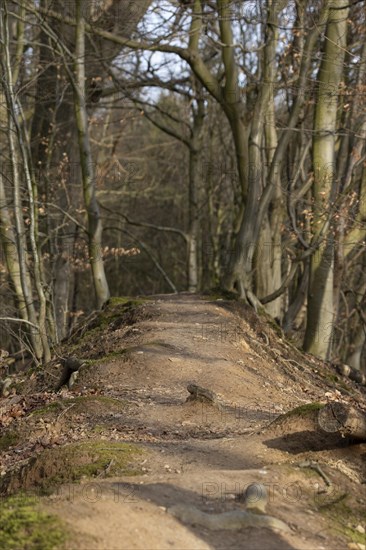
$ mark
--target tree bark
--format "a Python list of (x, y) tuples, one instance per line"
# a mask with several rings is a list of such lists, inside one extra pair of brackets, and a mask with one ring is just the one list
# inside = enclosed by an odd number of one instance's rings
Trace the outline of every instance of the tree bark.
[(76, 0), (76, 17), (77, 23), (75, 33), (75, 72), (74, 95), (75, 110), (78, 133), (79, 148), (84, 200), (87, 210), (89, 255), (97, 304), (99, 309), (105, 304), (110, 295), (103, 262), (102, 233), (102, 225), (98, 203), (96, 197), (96, 182), (89, 138), (88, 119), (85, 95), (85, 21), (83, 15), (82, 0)]
[[(0, 31), (3, 38), (2, 50), (3, 87), (5, 94), (7, 113), (8, 136), (13, 193), (16, 236), (17, 257), (19, 261), (19, 276), (25, 305), (27, 312), (27, 320), (32, 324), (30, 335), (33, 351), (38, 362), (43, 359), (47, 362), (50, 358), (50, 353), (47, 332), (45, 324), (44, 295), (40, 280), (38, 251), (36, 240), (36, 222), (34, 210), (34, 189), (30, 181), (28, 167), (28, 159), (25, 151), (18, 119), (18, 110), (13, 85), (13, 77), (10, 57), (9, 44), (8, 18), (6, 8), (0, 14)], [(29, 215), (31, 224), (30, 233), (33, 259), (35, 266), (34, 273), (42, 315), (39, 320), (36, 313), (27, 262), (27, 248), (23, 215), (21, 192), (20, 165), (17, 146), (15, 136), (18, 140), (27, 183), (29, 206)], [(38, 331), (32, 327), (39, 327)]]
[[(255, 292), (259, 299), (269, 295), (281, 286), (282, 276), (282, 262), (281, 229), (283, 217), (283, 206), (281, 184), (280, 178), (276, 178), (274, 194), (271, 204), (271, 208), (265, 214), (257, 246), (255, 278)], [(266, 164), (270, 168), (278, 142), (275, 113), (274, 94), (272, 89), (270, 96), (268, 108), (265, 119), (264, 129), (266, 149)], [(265, 306), (268, 313), (274, 318), (281, 319), (283, 297), (280, 297), (270, 302)], [(271, 77), (273, 82), (275, 78), (274, 70)]]
[[(344, 57), (346, 45), (347, 19), (349, 9), (342, 0), (334, 0), (330, 6), (323, 57), (318, 74), (319, 90), (315, 110), (313, 148), (313, 167), (314, 173), (313, 196), (314, 202), (312, 226), (313, 239), (323, 230), (325, 224), (329, 223), (329, 203), (334, 200), (335, 180), (334, 168), (335, 156), (335, 135), (337, 120), (338, 96), (338, 89), (342, 78)], [(334, 316), (333, 292), (334, 274), (334, 240), (331, 227), (326, 233), (316, 252), (311, 259), (308, 298), (307, 324), (304, 342), (304, 350), (325, 359), (329, 357), (332, 347)]]
[(198, 290), (199, 280), (198, 255), (199, 225), (199, 217), (198, 200), (200, 176), (202, 172), (200, 165), (202, 140), (202, 134), (205, 112), (204, 100), (200, 93), (200, 83), (197, 82), (196, 86), (197, 92), (197, 107), (193, 114), (193, 125), (191, 138), (189, 141), (189, 225), (187, 238), (188, 242), (188, 292), (195, 292)]
[[(252, 269), (254, 252), (261, 224), (258, 220), (259, 206), (261, 191), (264, 187), (263, 159), (261, 153), (264, 125), (267, 111), (273, 92), (274, 72), (276, 59), (277, 27), (278, 12), (280, 8), (279, 3), (268, 0), (267, 5), (266, 43), (264, 50), (263, 67), (263, 79), (255, 105), (252, 119), (248, 145), (247, 191), (244, 214), (238, 235), (233, 258), (226, 278), (223, 285), (230, 290), (236, 286), (241, 296), (245, 298), (252, 287)], [(235, 132), (233, 132), (236, 147), (240, 146), (240, 159), (245, 151), (244, 144), (240, 144), (239, 140), (235, 140)], [(226, 70), (231, 66), (227, 63)], [(239, 175), (241, 170), (239, 164)], [(225, 33), (221, 32), (224, 38)]]

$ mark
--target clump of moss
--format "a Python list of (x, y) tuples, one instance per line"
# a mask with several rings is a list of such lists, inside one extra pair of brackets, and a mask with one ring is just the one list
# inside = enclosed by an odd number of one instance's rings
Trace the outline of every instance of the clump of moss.
[(203, 296), (208, 298), (206, 299), (223, 300), (231, 300), (238, 301), (240, 298), (238, 294), (234, 292), (224, 289), (219, 286), (217, 286), (203, 292)]
[(20, 490), (26, 490), (38, 487), (43, 494), (50, 494), (57, 484), (76, 482), (84, 478), (123, 476), (131, 476), (140, 474), (141, 470), (136, 466), (136, 459), (144, 452), (136, 446), (120, 442), (114, 442), (97, 440), (70, 444), (63, 447), (45, 449), (41, 454), (34, 458), (15, 475), (7, 475), (1, 480), (0, 493), (5, 494), (13, 494)]
[(13, 431), (8, 431), (8, 432), (1, 436), (0, 439), (0, 451), (5, 451), (10, 447), (16, 444), (19, 440), (19, 436), (17, 432)]
[(344, 533), (352, 542), (365, 545), (365, 534), (357, 531), (349, 527), (344, 527), (343, 531)]
[(316, 402), (312, 402), (295, 408), (291, 410), (286, 413), (280, 415), (269, 425), (272, 427), (281, 426), (299, 422), (304, 423), (302, 422), (308, 423), (309, 421), (313, 424), (316, 420), (318, 411), (324, 407), (324, 404)]
[(61, 411), (63, 407), (63, 402), (61, 401), (55, 401), (43, 407), (41, 407), (31, 412), (29, 416), (40, 416), (45, 415), (48, 413)]
[(324, 404), (317, 402), (312, 402), (295, 408), (281, 416), (281, 418), (296, 416), (301, 417), (309, 415), (311, 413), (321, 410), (324, 406)]
[(45, 451), (40, 458), (40, 466), (42, 469), (42, 462), (48, 463), (56, 459), (57, 466), (53, 471), (53, 475), (48, 476), (42, 481), (42, 485), (47, 485), (73, 481), (78, 481), (85, 477), (91, 478), (99, 476), (136, 475), (140, 473), (137, 469), (133, 467), (132, 463), (136, 456), (141, 454), (141, 450), (135, 446), (123, 443), (104, 441), (93, 441), (87, 442), (72, 444), (56, 450), (52, 449)]
[(43, 512), (38, 509), (36, 499), (32, 497), (20, 495), (2, 499), (0, 510), (0, 548), (11, 550), (53, 550), (65, 542), (66, 538), (66, 531), (63, 527), (59, 519)]
[(148, 301), (148, 298), (144, 298), (132, 299), (130, 297), (126, 296), (123, 296), (119, 297), (110, 297), (108, 307), (113, 307), (121, 305), (128, 306), (134, 306), (134, 307), (142, 305)]
[(73, 444), (63, 448), (64, 454), (64, 460), (67, 467), (65, 474), (67, 478), (69, 474), (74, 482), (84, 477), (127, 475), (136, 475), (140, 473), (132, 464), (133, 460), (143, 452), (135, 446), (123, 443), (104, 441), (92, 441), (92, 442)]

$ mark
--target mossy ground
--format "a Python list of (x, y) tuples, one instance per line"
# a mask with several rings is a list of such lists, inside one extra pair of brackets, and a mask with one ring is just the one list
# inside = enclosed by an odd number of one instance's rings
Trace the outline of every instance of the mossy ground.
[(340, 495), (328, 504), (319, 507), (319, 512), (326, 516), (332, 525), (335, 533), (338, 534), (344, 535), (351, 541), (355, 543), (366, 544), (366, 537), (364, 533), (361, 533), (356, 530), (357, 525), (364, 525), (364, 507), (355, 505), (355, 502), (349, 503), (350, 495), (344, 494)]
[(282, 418), (296, 417), (305, 417), (316, 412), (320, 410), (324, 407), (324, 404), (317, 402), (312, 402), (295, 408), (283, 415), (282, 414)]
[(137, 459), (144, 452), (137, 446), (119, 442), (94, 440), (85, 442), (69, 444), (61, 447), (46, 449), (38, 456), (33, 459), (16, 475), (3, 478), (0, 489), (3, 494), (12, 494), (22, 490), (38, 489), (43, 494), (50, 494), (59, 484), (76, 482), (86, 478), (122, 476), (132, 476), (141, 473), (140, 468), (136, 465)]
[(145, 304), (148, 300), (149, 302), (149, 298), (138, 298), (130, 299), (132, 298), (127, 296), (124, 296), (120, 297), (111, 297), (109, 300), (109, 305), (113, 307), (116, 306), (122, 305), (139, 306)]
[(19, 434), (16, 432), (11, 430), (6, 433), (0, 437), (0, 452), (5, 451), (10, 447), (16, 444), (19, 440)]
[[(105, 441), (93, 441), (73, 444), (66, 446), (61, 449), (61, 454), (65, 467), (59, 470), (51, 481), (55, 483), (66, 481), (77, 481), (85, 477), (125, 475), (135, 475), (140, 472), (133, 465), (133, 460), (143, 452), (137, 447), (129, 444)], [(50, 449), (50, 455), (54, 454), (55, 449)]]
[(54, 550), (61, 547), (67, 538), (66, 531), (59, 519), (43, 512), (38, 507), (36, 498), (20, 494), (2, 500), (0, 510), (0, 548), (5, 550)]
[(240, 299), (239, 295), (237, 293), (224, 289), (220, 286), (216, 286), (204, 292), (203, 293), (203, 297), (204, 299), (215, 300), (228, 300), (239, 301)]
[[(51, 413), (58, 413), (68, 408), (68, 407), (73, 408), (73, 412), (81, 412), (90, 410), (90, 406), (96, 405), (103, 409), (105, 408), (110, 412), (120, 411), (126, 406), (126, 402), (120, 399), (116, 399), (111, 397), (98, 395), (89, 395), (85, 396), (78, 396), (74, 398), (58, 400), (51, 403), (44, 407), (38, 408), (31, 413), (31, 416), (44, 416)], [(1, 438), (0, 440), (0, 450), (1, 448)]]
[[(146, 316), (143, 306), (148, 301), (144, 299), (132, 299), (128, 297), (119, 297), (117, 298), (111, 298), (108, 304), (104, 309), (78, 325), (70, 337), (67, 342), (67, 354), (61, 348), (60, 355), (74, 355), (84, 360), (93, 360), (102, 357), (104, 358), (113, 352), (118, 353), (123, 352), (122, 341), (119, 337), (118, 329), (125, 329), (125, 331)], [(116, 333), (116, 339), (112, 336)]]

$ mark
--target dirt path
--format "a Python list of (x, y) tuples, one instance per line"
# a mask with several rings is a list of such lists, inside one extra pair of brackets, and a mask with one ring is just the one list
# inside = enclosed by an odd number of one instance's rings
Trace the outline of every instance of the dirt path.
[[(96, 355), (100, 345), (105, 353), (90, 367), (81, 369), (77, 389), (94, 387), (108, 397), (124, 401), (123, 412), (104, 412), (97, 408), (82, 415), (71, 408), (63, 414), (62, 421), (80, 432), (80, 425), (100, 428), (100, 437), (106, 441), (125, 441), (139, 445), (143, 451), (137, 476), (90, 480), (86, 479), (80, 484), (64, 485), (54, 494), (43, 501), (43, 506), (66, 521), (73, 535), (66, 548), (78, 550), (192, 549), (305, 549), (312, 550), (353, 548), (362, 550), (362, 542), (352, 542), (351, 532), (362, 531), (361, 518), (365, 503), (365, 444), (344, 444), (314, 435), (311, 419), (298, 417), (267, 427), (276, 417), (296, 407), (315, 401), (324, 401), (335, 393), (334, 383), (320, 372), (318, 362), (301, 361), (301, 355), (258, 321), (254, 313), (244, 309), (240, 316), (233, 304), (232, 311), (222, 302), (184, 294), (156, 297), (144, 305), (144, 315), (128, 327), (118, 326), (93, 344)], [(290, 533), (254, 528), (215, 531), (181, 522), (166, 511), (175, 504), (185, 504), (210, 513), (220, 513), (244, 508), (236, 498), (252, 482), (264, 483), (269, 497), (267, 513), (287, 523), (291, 529)], [(190, 382), (203, 387), (216, 394), (219, 404), (186, 401)], [(303, 467), (305, 459), (321, 464), (321, 471)], [(362, 399), (360, 391), (351, 389), (347, 398)], [(88, 354), (87, 345), (82, 353)]]

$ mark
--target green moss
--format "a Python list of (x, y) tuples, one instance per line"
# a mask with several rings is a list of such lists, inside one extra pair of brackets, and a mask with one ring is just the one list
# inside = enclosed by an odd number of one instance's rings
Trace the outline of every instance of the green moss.
[(117, 297), (115, 298), (111, 298), (109, 303), (105, 309), (99, 313), (97, 317), (93, 321), (88, 329), (80, 335), (76, 335), (78, 339), (73, 348), (75, 350), (82, 344), (96, 338), (101, 333), (110, 327), (110, 325), (120, 320), (123, 325), (124, 318), (132, 315), (134, 310), (142, 305), (147, 301), (144, 299), (132, 299), (128, 297)]
[(8, 432), (1, 436), (0, 439), (0, 451), (5, 451), (10, 447), (16, 444), (19, 440), (19, 436), (17, 432), (13, 431), (8, 431)]
[(365, 540), (365, 534), (360, 533), (349, 527), (344, 527), (343, 531), (346, 536), (353, 542), (358, 543), (365, 545), (366, 541)]
[(2, 499), (0, 510), (0, 548), (11, 550), (54, 550), (66, 541), (66, 531), (59, 519), (43, 512), (38, 509), (35, 498), (21, 495), (17, 495), (6, 499)]
[(210, 289), (208, 290), (203, 292), (203, 297), (210, 300), (226, 300), (239, 301), (239, 296), (237, 293), (229, 291), (224, 289), (219, 286), (217, 286)]
[(324, 407), (325, 405), (321, 403), (317, 402), (312, 402), (295, 408), (281, 416), (281, 418), (296, 416), (302, 417), (303, 416), (307, 416), (310, 412), (314, 412), (318, 411)]
[(33, 411), (29, 416), (40, 416), (55, 412), (57, 413), (68, 408), (72, 404), (74, 412), (84, 408), (93, 403), (100, 404), (104, 407), (108, 407), (112, 411), (119, 410), (124, 407), (126, 403), (125, 401), (106, 396), (94, 395), (90, 395), (86, 396), (79, 396), (72, 399), (66, 399), (55, 401), (46, 406)]
[(354, 388), (353, 390), (352, 386), (348, 386), (338, 375), (334, 374), (327, 373), (323, 374), (324, 373), (319, 373), (322, 378), (328, 382), (335, 384), (339, 387), (343, 389), (347, 392), (350, 393), (354, 393)]
[(104, 355), (103, 356), (103, 357), (90, 361), (94, 364), (92, 365), (101, 364), (107, 360), (110, 360), (116, 358), (120, 358), (120, 357), (125, 355), (128, 351), (132, 351), (133, 349), (132, 350), (133, 347), (130, 348), (124, 348), (118, 351), (114, 351)]
[(278, 337), (283, 339), (284, 338), (284, 334), (281, 328), (277, 323), (268, 313), (264, 308), (261, 312), (259, 307), (258, 313), (265, 318), (266, 323), (271, 327)]
[[(137, 475), (142, 472), (133, 465), (137, 457), (144, 453), (141, 449), (133, 445), (118, 442), (102, 441), (98, 440), (72, 444), (56, 449), (47, 449), (38, 457), (33, 467), (35, 474), (36, 484), (43, 490), (47, 490), (60, 483), (76, 482), (83, 478), (121, 476), (119, 475), (130, 476)], [(37, 480), (37, 473), (42, 472), (42, 477)]]
[(92, 428), (91, 432), (98, 435), (104, 432), (105, 431), (105, 427), (103, 425), (97, 424)]
[[(131, 466), (132, 459), (141, 454), (141, 450), (134, 446), (123, 443), (107, 442), (94, 442), (79, 444), (70, 450), (70, 455), (66, 458), (71, 462), (73, 478), (78, 480), (85, 476), (88, 477), (93, 477), (105, 474), (108, 467), (108, 476), (125, 475), (137, 475), (139, 472)], [(72, 462), (75, 454), (84, 453), (91, 457), (92, 461), (87, 463), (74, 466)]]
[(125, 296), (122, 296), (118, 297), (111, 297), (109, 300), (108, 308), (122, 305), (127, 306), (132, 306), (136, 307), (144, 304), (150, 299), (146, 298), (131, 299), (131, 297)]
[(318, 511), (328, 519), (332, 527), (333, 531), (344, 536), (353, 542), (358, 543), (365, 544), (365, 534), (361, 533), (349, 526), (352, 525), (364, 524), (364, 508), (358, 508), (354, 504), (348, 503), (349, 495), (342, 493), (333, 497), (333, 499), (328, 502), (324, 503), (319, 506)]
[(51, 412), (57, 412), (62, 410), (63, 408), (63, 403), (65, 402), (60, 401), (56, 401), (49, 404), (44, 407), (39, 408), (31, 412), (29, 416), (31, 417), (34, 416), (41, 416)]

